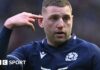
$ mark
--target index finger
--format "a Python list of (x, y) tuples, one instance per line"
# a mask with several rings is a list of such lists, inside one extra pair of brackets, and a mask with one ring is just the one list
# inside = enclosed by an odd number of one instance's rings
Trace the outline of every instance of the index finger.
[(40, 15), (35, 15), (34, 13), (32, 17), (31, 15), (31, 18), (40, 19), (42, 19), (44, 17)]

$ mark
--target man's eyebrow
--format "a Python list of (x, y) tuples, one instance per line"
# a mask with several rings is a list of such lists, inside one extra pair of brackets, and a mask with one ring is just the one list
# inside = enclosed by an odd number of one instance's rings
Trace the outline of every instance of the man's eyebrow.
[(56, 17), (61, 17), (70, 18), (70, 15), (68, 14), (61, 15), (57, 14), (53, 14), (49, 17), (51, 18)]
[[(61, 15), (57, 14), (53, 14), (50, 16), (61, 16)], [(70, 17), (70, 15), (69, 14), (65, 14), (63, 15), (62, 16), (66, 16)]]
[(69, 16), (70, 18), (70, 15), (69, 14), (65, 14), (62, 16)]
[(63, 17), (70, 18), (70, 15), (66, 14), (64, 15), (63, 16)]
[(54, 15), (50, 15), (53, 16), (61, 16), (57, 14), (52, 14)]

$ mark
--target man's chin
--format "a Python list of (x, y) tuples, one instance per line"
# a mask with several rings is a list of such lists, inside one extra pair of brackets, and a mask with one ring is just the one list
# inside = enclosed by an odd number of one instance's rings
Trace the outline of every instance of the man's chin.
[(55, 39), (55, 42), (58, 43), (62, 43), (66, 41), (66, 39), (64, 38), (59, 38)]

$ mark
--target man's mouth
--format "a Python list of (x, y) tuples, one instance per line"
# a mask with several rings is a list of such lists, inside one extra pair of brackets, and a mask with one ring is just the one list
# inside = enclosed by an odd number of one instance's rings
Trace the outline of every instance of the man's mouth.
[(55, 32), (55, 36), (59, 38), (63, 38), (65, 35), (65, 33), (63, 32)]
[(66, 34), (63, 32), (54, 32), (57, 34)]

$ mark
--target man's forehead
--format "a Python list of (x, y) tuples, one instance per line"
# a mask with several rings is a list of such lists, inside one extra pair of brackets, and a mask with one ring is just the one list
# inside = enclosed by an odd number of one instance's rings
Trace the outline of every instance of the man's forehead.
[(46, 9), (47, 13), (50, 14), (67, 14), (71, 15), (72, 13), (72, 11), (69, 6), (62, 7), (52, 6), (48, 6)]
[(54, 13), (55, 11), (55, 13), (59, 12), (66, 13), (72, 13), (72, 11), (69, 6), (62, 7), (54, 6), (48, 6), (46, 9), (46, 11), (50, 13)]

